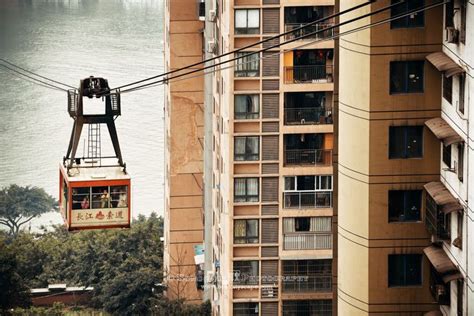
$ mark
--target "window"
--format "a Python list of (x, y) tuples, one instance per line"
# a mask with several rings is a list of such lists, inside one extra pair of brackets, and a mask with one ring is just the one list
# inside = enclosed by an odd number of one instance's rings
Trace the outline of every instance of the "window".
[(259, 136), (246, 136), (244, 137), (234, 137), (234, 161), (254, 161), (259, 160)]
[(417, 286), (422, 285), (422, 254), (393, 254), (388, 256), (388, 287), (411, 286)]
[(257, 285), (259, 282), (259, 261), (255, 260), (251, 261), (234, 261), (233, 266), (233, 283), (236, 285)]
[(236, 61), (236, 66), (234, 71), (235, 77), (255, 77), (259, 76), (259, 68), (260, 64), (259, 57), (259, 52), (254, 53), (250, 52), (241, 52), (239, 53), (235, 53)]
[(463, 316), (463, 305), (464, 287), (464, 280), (462, 279), (458, 279), (457, 282), (457, 315), (459, 316)]
[(446, 146), (444, 145), (443, 145), (443, 151), (442, 156), (444, 164), (446, 164), (448, 168), (451, 168), (451, 149), (452, 149), (451, 145)]
[(259, 178), (234, 178), (234, 202), (259, 202)]
[(467, 11), (467, 7), (466, 0), (461, 0), (460, 3), (460, 17), (461, 21), (460, 22), (460, 42), (464, 44), (466, 44), (466, 21), (467, 17), (466, 15)]
[(452, 77), (447, 77), (443, 74), (442, 78), (443, 88), (443, 97), (445, 100), (451, 104), (452, 104), (452, 88), (453, 84)]
[(464, 163), (464, 146), (465, 148), (464, 142), (460, 143), (459, 143), (457, 147), (458, 147), (458, 161), (457, 172), (458, 178), (462, 183), (463, 181)]
[(284, 177), (284, 208), (324, 208), (332, 206), (332, 176), (326, 175), (320, 175), (316, 176), (300, 176)]
[[(401, 18), (392, 20), (391, 23), (391, 28), (405, 28), (424, 27), (424, 11), (420, 11)], [(411, 11), (422, 8), (424, 5), (424, 0), (409, 0), (395, 6), (391, 8), (391, 17), (393, 18)], [(392, 0), (392, 5), (400, 1), (398, 0)]]
[(424, 89), (424, 61), (394, 61), (390, 63), (390, 94), (403, 93), (422, 93)]
[(127, 191), (128, 187), (126, 186), (111, 186), (110, 189), (111, 194), (110, 195), (110, 206), (113, 208), (123, 208), (128, 206), (128, 199), (127, 197), (128, 193)]
[(260, 31), (260, 14), (259, 9), (239, 9), (235, 11), (235, 34), (258, 34)]
[(445, 27), (454, 27), (454, 1), (450, 1), (445, 4)]
[(234, 115), (235, 119), (259, 119), (259, 95), (235, 95), (234, 102)]
[(295, 231), (298, 232), (306, 232), (310, 231), (310, 218), (308, 217), (298, 217), (294, 219), (295, 221)]
[(389, 222), (397, 222), (420, 221), (421, 219), (420, 212), (421, 208), (422, 190), (389, 190), (389, 199), (388, 203), (389, 207)]
[(460, 113), (464, 114), (465, 95), (465, 73), (463, 73), (459, 75), (459, 98), (458, 109)]
[(67, 184), (65, 180), (63, 180), (62, 185), (61, 205), (62, 210), (62, 212), (63, 210), (67, 220), (67, 214), (68, 214), (67, 210), (68, 206), (68, 188)]
[(333, 315), (332, 310), (332, 300), (304, 300), (288, 301), (284, 300), (282, 308), (283, 308), (282, 315), (285, 316), (298, 316), (302, 315), (307, 316), (329, 316)]
[(249, 220), (234, 220), (234, 243), (239, 244), (258, 243), (259, 239), (259, 227), (257, 219), (253, 219)]
[[(89, 187), (85, 187), (87, 188), (73, 188), (72, 191), (72, 208), (73, 210), (78, 209), (90, 209), (90, 194), (91, 188)], [(100, 203), (99, 201), (99, 205), (100, 207)], [(92, 207), (95, 208), (97, 207)]]
[(73, 205), (73, 209), (86, 209), (117, 208), (128, 208), (128, 186), (104, 186), (102, 187), (93, 187), (73, 188), (72, 195)]
[(319, 175), (317, 176), (297, 176), (285, 177), (285, 191), (332, 191), (332, 175)]
[(454, 242), (453, 240), (453, 245), (459, 248), (460, 249), (462, 249), (462, 244), (463, 226), (463, 220), (464, 220), (462, 212), (458, 212), (457, 215), (457, 237)]
[(423, 126), (391, 126), (389, 129), (389, 159), (398, 159), (419, 158), (423, 158)]
[(282, 260), (282, 292), (305, 292), (324, 291), (330, 291), (332, 287), (332, 259), (321, 259), (317, 260)]
[(259, 303), (251, 302), (246, 302), (244, 303), (234, 303), (233, 306), (233, 315), (236, 316), (246, 316), (259, 315)]

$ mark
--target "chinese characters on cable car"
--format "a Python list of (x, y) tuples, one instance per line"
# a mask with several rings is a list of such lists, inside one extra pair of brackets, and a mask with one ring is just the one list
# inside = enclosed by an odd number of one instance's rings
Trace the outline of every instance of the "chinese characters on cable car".
[(72, 206), (71, 223), (79, 225), (107, 225), (122, 224), (128, 222), (128, 186), (102, 186), (98, 187), (82, 187), (72, 188)]

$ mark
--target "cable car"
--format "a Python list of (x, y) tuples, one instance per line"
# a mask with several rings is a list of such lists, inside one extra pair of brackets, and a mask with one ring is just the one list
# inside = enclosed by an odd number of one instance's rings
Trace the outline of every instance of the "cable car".
[[(120, 114), (120, 91), (111, 91), (106, 79), (94, 77), (90, 77), (80, 81), (79, 89), (68, 90), (68, 113), (74, 119), (74, 123), (67, 152), (60, 167), (59, 178), (59, 207), (68, 231), (89, 229), (126, 228), (130, 227), (131, 211), (131, 178), (123, 161), (115, 125), (115, 120)], [(102, 156), (101, 139), (101, 125), (106, 125), (114, 148), (115, 156)], [(102, 98), (102, 103), (105, 108), (105, 113), (97, 114), (89, 114), (84, 112), (84, 99)], [(81, 133), (85, 124), (88, 128), (87, 141), (87, 151), (84, 143), (84, 157), (76, 157), (77, 150), (81, 139)]]

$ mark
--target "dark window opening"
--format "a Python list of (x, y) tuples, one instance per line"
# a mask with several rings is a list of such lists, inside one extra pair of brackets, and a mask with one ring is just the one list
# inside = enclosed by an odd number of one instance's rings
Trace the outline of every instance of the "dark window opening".
[(420, 221), (421, 219), (421, 212), (422, 190), (389, 190), (389, 222), (397, 222)]
[(306, 232), (310, 231), (310, 218), (308, 217), (299, 217), (295, 218), (295, 231), (297, 232), (301, 232), (305, 231)]
[(416, 286), (422, 285), (422, 254), (393, 254), (388, 256), (388, 286), (391, 287)]
[(424, 90), (424, 61), (394, 61), (390, 63), (390, 94), (403, 93), (422, 93)]
[(463, 143), (459, 143), (457, 147), (458, 147), (458, 166), (457, 171), (458, 179), (462, 182), (463, 182), (464, 164), (464, 146), (465, 148), (464, 141)]
[(423, 126), (391, 126), (389, 129), (389, 159), (398, 159), (419, 158), (423, 158)]
[[(417, 12), (391, 21), (391, 28), (407, 28), (424, 27), (424, 10)], [(424, 5), (424, 0), (411, 0), (400, 3), (391, 8), (391, 17), (394, 18), (397, 16), (410, 12), (417, 9), (421, 9)], [(398, 0), (392, 0), (392, 5), (401, 1)]]
[(453, 82), (452, 77), (447, 77), (443, 74), (442, 80), (443, 86), (443, 98), (451, 104), (452, 104), (452, 92)]
[(442, 156), (444, 164), (449, 168), (451, 168), (451, 152), (452, 146), (450, 145), (447, 146), (443, 145), (443, 154)]

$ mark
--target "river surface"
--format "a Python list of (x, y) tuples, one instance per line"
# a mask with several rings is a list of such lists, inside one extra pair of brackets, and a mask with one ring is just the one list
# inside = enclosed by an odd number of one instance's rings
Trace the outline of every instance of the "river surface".
[[(107, 78), (111, 88), (163, 72), (163, 0), (0, 0), (0, 57), (22, 67), (73, 86), (78, 86), (79, 80), (92, 75)], [(41, 187), (58, 199), (58, 166), (66, 152), (73, 121), (67, 113), (67, 100), (65, 92), (51, 90), (16, 77), (0, 66), (0, 187), (14, 183)], [(116, 121), (122, 153), (132, 180), (132, 216), (149, 215), (152, 211), (163, 214), (164, 174), (163, 87), (155, 87), (122, 95), (122, 115)], [(61, 220), (59, 213), (49, 213), (34, 221), (33, 226), (58, 224)], [(102, 128), (102, 138), (105, 144), (109, 137), (106, 128)], [(82, 156), (82, 148), (77, 151)]]

